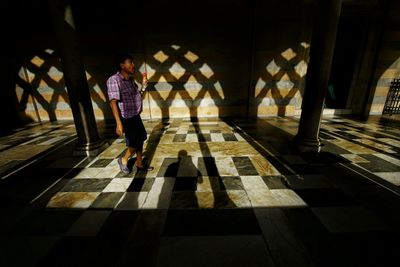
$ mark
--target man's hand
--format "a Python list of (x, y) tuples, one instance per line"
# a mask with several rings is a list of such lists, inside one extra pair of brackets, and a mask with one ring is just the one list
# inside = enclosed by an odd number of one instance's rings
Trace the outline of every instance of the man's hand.
[(118, 136), (122, 136), (124, 132), (122, 123), (118, 123), (116, 127), (116, 133)]
[(145, 72), (143, 72), (142, 75), (143, 78), (142, 83), (142, 91), (144, 92), (148, 85), (147, 73)]

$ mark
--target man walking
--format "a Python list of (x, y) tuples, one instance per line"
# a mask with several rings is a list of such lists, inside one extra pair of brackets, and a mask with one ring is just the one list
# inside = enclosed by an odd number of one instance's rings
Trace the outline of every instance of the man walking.
[(116, 133), (119, 137), (125, 134), (125, 140), (127, 148), (125, 155), (122, 157), (118, 158), (118, 163), (122, 172), (127, 175), (130, 171), (127, 165), (130, 157), (136, 152), (136, 161), (135, 165), (138, 170), (147, 170), (150, 168), (143, 166), (143, 143), (147, 138), (147, 134), (140, 116), (142, 109), (142, 96), (147, 86), (147, 77), (143, 74), (143, 82), (141, 91), (131, 76), (135, 73), (135, 67), (132, 56), (128, 54), (121, 54), (117, 56), (116, 60), (118, 71), (107, 80), (107, 90), (113, 115), (116, 122)]

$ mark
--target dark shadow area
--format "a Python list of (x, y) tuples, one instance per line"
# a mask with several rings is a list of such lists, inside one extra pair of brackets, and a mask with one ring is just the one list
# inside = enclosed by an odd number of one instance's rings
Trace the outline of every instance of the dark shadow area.
[[(336, 40), (331, 72), (328, 85), (329, 84), (325, 102), (327, 108), (334, 109), (346, 109), (348, 99), (352, 85), (353, 79), (357, 70), (356, 65), (362, 55), (363, 44), (367, 35), (367, 28), (364, 26), (369, 18), (362, 16), (350, 16), (345, 13), (341, 17), (339, 23)], [(353, 40), (350, 43), (349, 40)]]
[(169, 177), (175, 178), (175, 182), (174, 184), (173, 191), (186, 191), (185, 198), (190, 200), (186, 203), (180, 203), (182, 207), (199, 208), (199, 205), (197, 197), (195, 193), (197, 189), (197, 184), (202, 182), (202, 178), (201, 174), (194, 164), (192, 158), (186, 150), (181, 150), (178, 154), (177, 161), (169, 165), (166, 170), (164, 176)]
[[(190, 130), (197, 135), (201, 152), (197, 167), (188, 151), (181, 150), (176, 158), (166, 158), (163, 176), (176, 178), (172, 191), (169, 182), (161, 186), (159, 204), (165, 200), (162, 196), (184, 191), (193, 196), (189, 207), (199, 207), (195, 192), (198, 184), (209, 178), (216, 209), (187, 210), (155, 208), (137, 211), (106, 208), (70, 209), (45, 209), (48, 200), (89, 164), (93, 162), (93, 158), (71, 157), (73, 145), (57, 151), (0, 182), (2, 217), (0, 224), (2, 255), (0, 265), (79, 266), (83, 265), (156, 266), (189, 266), (319, 266), (388, 266), (398, 261), (400, 210), (399, 196), (378, 184), (378, 178), (338, 155), (347, 151), (326, 141), (336, 137), (355, 143), (349, 134), (321, 131), (324, 147), (320, 155), (295, 153), (290, 146), (293, 135), (262, 119), (238, 119), (246, 116), (246, 108), (257, 110), (268, 93), (278, 107), (278, 116), (285, 116), (296, 92), (302, 88), (302, 77), (295, 69), (302, 60), (306, 61), (309, 48), (301, 45), (309, 31), (290, 33), (287, 29), (293, 26), (299, 16), (296, 9), (289, 6), (298, 1), (251, 1), (257, 15), (256, 50), (261, 56), (251, 63), (251, 19), (253, 11), (247, 1), (187, 1), (183, 3), (152, 0), (144, 2), (125, 2), (126, 6), (88, 1), (72, 1), (84, 56), (89, 63), (86, 69), (93, 102), (97, 105), (105, 117), (110, 115), (106, 94), (105, 81), (113, 72), (113, 56), (117, 50), (131, 51), (136, 57), (138, 67), (145, 61), (154, 71), (149, 89), (164, 119), (148, 124), (151, 129), (143, 162), (151, 164), (163, 135), (172, 124), (174, 101), (182, 99), (182, 108), (189, 111), (191, 121)], [(46, 50), (54, 46), (48, 30), (48, 15), (40, 4), (21, 1), (13, 4), (12, 28), (9, 61), (6, 87), (1, 93), (3, 118), (9, 129), (23, 125), (18, 117), (32, 97), (42, 106), (52, 120), (57, 120), (56, 106), (61, 99), (68, 103), (63, 79), (55, 81), (49, 74), (50, 69), (61, 71), (58, 64)], [(270, 182), (271, 190), (295, 191), (308, 205), (302, 208), (280, 207), (238, 208), (229, 197), (207, 142), (210, 136), (201, 131), (202, 107), (216, 110), (219, 117), (234, 117), (224, 120), (280, 172), (279, 181), (287, 187), (278, 189)], [(116, 176), (134, 178), (127, 191), (132, 194), (120, 202), (139, 207), (137, 193), (148, 190), (156, 182), (146, 177), (146, 171), (135, 171), (125, 176), (120, 173)], [(111, 143), (115, 139), (113, 122), (106, 121), (101, 124), (107, 130), (104, 134)], [(54, 91), (48, 100), (40, 92), (40, 82), (45, 82)], [(265, 83), (254, 101), (252, 92), (259, 77)], [(21, 109), (17, 109), (16, 83), (23, 89)], [(397, 126), (385, 124), (385, 131), (400, 138)], [(25, 66), (33, 75), (26, 79), (18, 76), (21, 66)], [(40, 66), (32, 65), (31, 59), (37, 56), (45, 61)], [(99, 159), (98, 168), (110, 163), (113, 159)], [(161, 61), (154, 57), (160, 51), (169, 58)], [(384, 154), (382, 150), (362, 143), (356, 143)], [(273, 51), (263, 53), (264, 45), (273, 46)], [(363, 133), (377, 136), (366, 125)], [(270, 67), (271, 73), (265, 70), (273, 59), (276, 66)], [(127, 37), (126, 29), (132, 27), (133, 34)], [(37, 40), (34, 49), (27, 40)], [(0, 135), (10, 131), (2, 127)], [(253, 63), (255, 72), (248, 71)], [(298, 13), (309, 12), (306, 7)], [(384, 67), (390, 66), (392, 62), (385, 62)], [(381, 168), (390, 165), (374, 164)], [(283, 94), (280, 88), (285, 88), (288, 92)], [(209, 96), (208, 103), (201, 102)]]
[[(263, 211), (272, 216), (278, 216), (280, 211), (288, 222), (295, 236), (301, 240), (299, 251), (303, 251), (315, 266), (336, 266), (344, 263), (352, 265), (362, 263), (368, 266), (380, 265), (379, 260), (386, 255), (390, 258), (395, 257), (396, 253), (394, 247), (398, 247), (395, 237), (398, 237), (397, 225), (400, 221), (400, 216), (392, 211), (400, 208), (400, 189), (339, 155), (347, 152), (341, 148), (329, 143), (329, 136), (324, 137), (322, 141), (324, 145), (320, 154), (307, 153), (298, 153), (290, 147), (293, 136), (280, 128), (269, 123), (264, 119), (256, 120), (235, 120), (230, 123), (257, 151), (263, 155), (279, 170), (286, 185), (297, 193), (308, 205), (308, 209), (286, 209), (265, 211), (255, 209), (256, 214)], [(336, 232), (326, 225), (322, 226), (321, 221), (333, 206), (354, 207), (355, 216), (361, 216), (356, 219), (355, 230), (344, 233)], [(364, 230), (361, 222), (364, 211), (357, 209), (358, 204), (373, 212), (387, 225), (381, 229), (369, 228)], [(376, 165), (385, 168), (389, 163), (365, 155), (361, 155)], [(385, 248), (370, 246), (370, 240), (385, 242)], [(334, 221), (345, 214), (339, 213), (329, 218), (332, 227)], [(365, 251), (374, 251), (374, 255), (365, 256)], [(330, 255), (333, 249), (336, 256), (333, 260)], [(304, 223), (290, 224), (295, 221)], [(351, 124), (343, 123), (346, 127)], [(331, 131), (325, 133), (332, 135)], [(341, 136), (342, 139), (351, 140)], [(357, 244), (357, 248), (351, 247)], [(331, 259), (328, 263), (327, 258)]]

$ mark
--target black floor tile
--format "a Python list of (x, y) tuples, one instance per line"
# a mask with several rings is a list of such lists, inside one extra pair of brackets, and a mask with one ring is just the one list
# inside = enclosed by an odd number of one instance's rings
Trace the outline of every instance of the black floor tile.
[(176, 179), (174, 184), (173, 191), (195, 191), (197, 190), (197, 186), (198, 178), (196, 177), (180, 177)]
[(329, 135), (321, 131), (319, 134), (319, 137), (326, 140), (331, 140), (336, 139), (336, 138)]
[(360, 166), (372, 172), (400, 172), (400, 166), (398, 166), (394, 164), (376, 156), (368, 154), (360, 154), (359, 156), (363, 157), (369, 161), (368, 163), (356, 163)]
[[(220, 184), (220, 189), (223, 190), (244, 190), (244, 187), (241, 181), (241, 178), (239, 177), (220, 177), (222, 178), (218, 179)], [(213, 179), (213, 176), (212, 178), (209, 179)]]
[(91, 208), (114, 208), (117, 204), (124, 194), (124, 192), (103, 192), (97, 197), (93, 203), (92, 202)]
[(219, 176), (219, 174), (218, 170), (216, 166), (215, 158), (213, 157), (199, 157), (198, 160), (198, 169), (201, 175), (206, 176)]
[(158, 172), (157, 177), (176, 177), (177, 175), (178, 170), (179, 166), (179, 162), (178, 158), (165, 158)]
[(151, 188), (154, 183), (155, 179), (153, 178), (139, 178), (135, 177), (130, 185), (127, 190), (127, 192), (146, 192), (150, 191)]
[(101, 168), (105, 167), (110, 164), (113, 159), (98, 159), (98, 160), (94, 162), (94, 163), (89, 166), (92, 168)]
[(233, 163), (234, 161), (235, 166), (238, 171), (239, 175), (244, 176), (254, 175), (258, 175), (258, 173), (251, 161), (248, 157), (232, 157)]
[(91, 178), (92, 179), (73, 179), (71, 180), (63, 187), (61, 191), (64, 192), (100, 192), (110, 183), (112, 179), (104, 178), (99, 179), (95, 179)]
[(350, 139), (357, 139), (361, 138), (357, 136), (349, 133), (345, 131), (335, 131), (333, 132), (341, 137), (347, 139), (345, 138)]
[(197, 135), (198, 137), (198, 141), (201, 142), (211, 142), (211, 135), (209, 134), (199, 134)]
[(270, 189), (285, 189), (289, 188), (286, 186), (285, 178), (282, 176), (262, 176), (262, 178), (265, 183), (268, 187)]
[(225, 141), (238, 141), (235, 135), (231, 133), (223, 133), (223, 137)]
[(186, 138), (186, 134), (176, 134), (174, 137), (173, 142), (185, 142)]

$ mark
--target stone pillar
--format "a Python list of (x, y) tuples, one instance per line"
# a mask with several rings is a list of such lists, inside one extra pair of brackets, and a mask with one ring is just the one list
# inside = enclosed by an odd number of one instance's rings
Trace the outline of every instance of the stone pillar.
[(331, 65), (334, 52), (337, 31), (341, 8), (342, 0), (317, 0), (314, 12), (314, 22), (310, 50), (310, 60), (306, 77), (306, 85), (303, 98), (301, 118), (297, 136), (295, 138), (295, 143), (300, 152), (319, 152), (321, 146), (319, 138), (319, 131), (324, 102), (327, 90), (329, 78), (331, 70)]
[(58, 43), (58, 51), (60, 55), (64, 77), (68, 93), (70, 105), (72, 110), (73, 116), (78, 138), (78, 142), (73, 155), (97, 155), (104, 145), (104, 141), (100, 139), (94, 114), (89, 89), (82, 57), (80, 53), (77, 35), (75, 28), (72, 11), (68, 1), (58, 0), (49, 0), (48, 5), (54, 29), (54, 33)]

